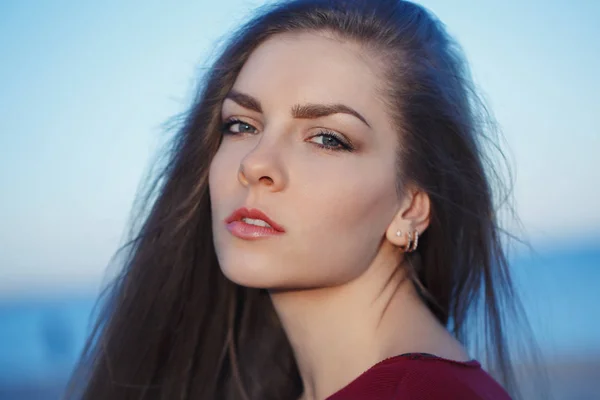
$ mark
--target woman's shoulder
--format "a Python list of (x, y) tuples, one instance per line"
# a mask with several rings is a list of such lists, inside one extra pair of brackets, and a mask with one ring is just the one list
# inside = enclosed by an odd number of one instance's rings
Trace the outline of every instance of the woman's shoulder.
[(360, 399), (383, 400), (409, 399), (420, 400), (446, 399), (451, 400), (510, 400), (510, 396), (506, 392), (481, 366), (479, 362), (475, 360), (464, 362), (450, 360), (424, 353), (410, 353), (390, 358), (382, 361), (372, 367), (342, 389), (331, 396), (327, 400), (356, 400)]

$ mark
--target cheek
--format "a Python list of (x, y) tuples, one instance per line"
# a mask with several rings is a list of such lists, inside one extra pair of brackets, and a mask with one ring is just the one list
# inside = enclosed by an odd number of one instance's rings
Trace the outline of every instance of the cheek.
[(209, 188), (212, 194), (215, 188), (214, 187), (219, 181), (219, 177), (223, 172), (223, 158), (221, 149), (219, 149), (214, 156), (210, 164), (209, 171)]
[(395, 178), (392, 168), (387, 167), (383, 162), (373, 162), (350, 163), (336, 171), (321, 170), (320, 174), (315, 172), (310, 182), (310, 191), (306, 191), (305, 202), (311, 205), (310, 209), (319, 216), (319, 220), (326, 223), (334, 230), (336, 226), (342, 229), (355, 232), (360, 231), (369, 232), (371, 226), (380, 231), (380, 226), (374, 227), (385, 222), (386, 226), (390, 222), (397, 199), (395, 188)]
[(342, 179), (328, 180), (326, 174), (321, 174), (321, 179), (313, 179), (309, 190), (304, 191), (297, 208), (296, 222), (301, 229), (298, 236), (304, 239), (297, 241), (295, 251), (299, 258), (303, 258), (306, 266), (314, 266), (313, 272), (316, 276), (327, 277), (337, 283), (351, 279), (364, 271), (376, 255), (386, 230), (395, 213), (397, 201), (394, 176), (390, 174), (381, 174), (382, 168), (373, 167), (361, 169), (346, 169)]
[(230, 189), (230, 187), (235, 181), (236, 177), (235, 173), (236, 169), (236, 165), (230, 151), (229, 153), (221, 146), (213, 158), (210, 165), (209, 172), (209, 189), (211, 201), (214, 203), (218, 203), (227, 197), (227, 193)]
[(214, 157), (210, 165), (208, 179), (210, 203), (211, 203), (211, 214), (213, 230), (213, 235), (215, 241), (216, 250), (219, 251), (219, 236), (222, 235), (222, 228), (223, 220), (227, 217), (227, 213), (234, 209), (228, 210), (234, 205), (230, 204), (232, 200), (233, 186), (236, 182), (234, 168), (223, 152), (219, 151)]
[(236, 279), (235, 273), (232, 277), (228, 271), (228, 267), (235, 264), (235, 258), (230, 257), (227, 250), (228, 242), (223, 220), (227, 217), (228, 208), (232, 208), (231, 200), (232, 196), (232, 185), (235, 180), (235, 175), (232, 179), (232, 164), (228, 155), (220, 148), (215, 155), (210, 165), (208, 178), (209, 182), (209, 193), (211, 205), (211, 213), (213, 236), (213, 243), (221, 269), (226, 276), (235, 283)]

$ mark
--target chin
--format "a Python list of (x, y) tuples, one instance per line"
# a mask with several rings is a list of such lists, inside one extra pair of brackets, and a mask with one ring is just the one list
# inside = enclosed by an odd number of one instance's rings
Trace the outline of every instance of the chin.
[[(315, 280), (316, 279), (284, 279), (283, 277), (280, 279), (258, 279), (255, 277), (251, 277), (247, 279), (233, 279), (224, 272), (225, 276), (231, 281), (243, 287), (267, 290), (272, 294), (279, 293), (284, 293), (309, 291), (334, 287), (341, 285), (342, 284)], [(239, 278), (239, 276), (235, 276), (235, 278)]]
[(220, 268), (225, 277), (234, 283), (245, 287), (261, 289), (268, 289), (280, 285), (282, 277), (280, 271), (267, 263), (259, 263), (255, 261), (251, 262), (248, 260), (240, 261), (236, 256), (237, 260), (219, 260)]
[(282, 271), (280, 265), (275, 266), (268, 263), (244, 262), (240, 263), (238, 259), (235, 263), (220, 262), (220, 269), (227, 279), (236, 284), (244, 287), (276, 291), (301, 290), (312, 289), (327, 286), (324, 282), (314, 282), (314, 278), (309, 280), (308, 277), (290, 276), (291, 271)]

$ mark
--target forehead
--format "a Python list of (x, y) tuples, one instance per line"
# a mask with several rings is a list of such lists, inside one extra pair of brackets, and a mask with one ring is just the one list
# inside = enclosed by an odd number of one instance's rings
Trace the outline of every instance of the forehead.
[(368, 58), (369, 54), (357, 44), (347, 41), (343, 41), (322, 33), (288, 33), (276, 35), (261, 44), (251, 55), (238, 76), (234, 85), (235, 89), (258, 97), (265, 106), (291, 104), (308, 102), (321, 103), (344, 103), (360, 109), (373, 108), (373, 103), (377, 101), (380, 71), (375, 60)]

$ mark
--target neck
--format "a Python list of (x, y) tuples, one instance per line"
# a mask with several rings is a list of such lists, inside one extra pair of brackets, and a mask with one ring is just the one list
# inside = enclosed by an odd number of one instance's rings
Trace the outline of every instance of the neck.
[(375, 261), (361, 276), (340, 286), (307, 290), (286, 291), (270, 293), (273, 303), (292, 346), (304, 386), (303, 400), (324, 399), (345, 386), (376, 363), (390, 357), (404, 353), (417, 351), (439, 353), (435, 346), (448, 332), (437, 321), (418, 296), (413, 285), (396, 263), (384, 263)]

